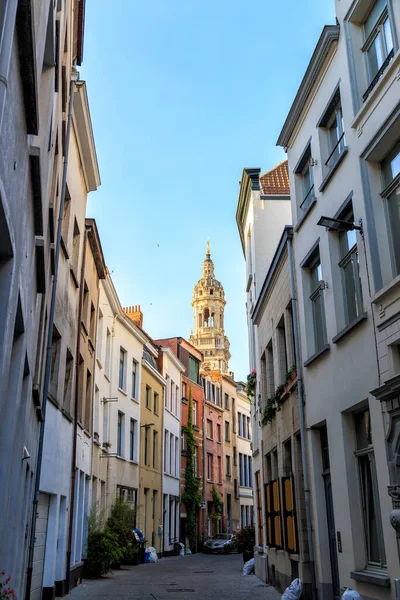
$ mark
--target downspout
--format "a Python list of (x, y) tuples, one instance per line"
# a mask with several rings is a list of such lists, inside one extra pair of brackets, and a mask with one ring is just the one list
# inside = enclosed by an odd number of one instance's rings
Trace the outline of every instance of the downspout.
[(293, 305), (292, 313), (293, 317), (294, 343), (296, 367), (297, 371), (298, 399), (301, 445), (301, 456), (303, 473), (305, 506), (307, 527), (308, 549), (312, 582), (312, 596), (314, 600), (317, 598), (317, 592), (314, 557), (314, 547), (312, 526), (311, 503), (310, 495), (309, 474), (306, 449), (307, 442), (305, 421), (303, 375), (300, 356), (300, 348), (297, 311), (298, 307), (294, 274), (292, 242), (292, 235), (288, 234), (288, 258), (290, 277), (291, 294)]
[(76, 83), (79, 78), (78, 72), (73, 71), (71, 75), (69, 108), (68, 110), (67, 125), (61, 194), (58, 218), (54, 271), (48, 328), (47, 337), (47, 343), (45, 359), (45, 370), (42, 399), (42, 410), (38, 449), (35, 483), (34, 496), (31, 520), (31, 531), (28, 558), (27, 576), (25, 596), (25, 600), (29, 600), (30, 596), (33, 567), (34, 550), (36, 529), (36, 521), (40, 487), (40, 481), (43, 458), (43, 451), (47, 400), (50, 380), (52, 349), (52, 342), (56, 300), (56, 293), (58, 278), (59, 261), (62, 227), (66, 188), (70, 135), (74, 97)]
[(72, 549), (73, 525), (75, 506), (76, 470), (77, 442), (78, 420), (79, 392), (79, 367), (80, 345), (81, 331), (82, 311), (84, 287), (84, 275), (86, 258), (87, 232), (85, 226), (83, 240), (83, 250), (81, 270), (78, 311), (78, 321), (75, 366), (75, 391), (74, 408), (73, 431), (73, 448), (71, 466), (71, 484), (70, 493), (69, 516), (68, 544), (67, 553), (66, 576), (66, 592), (68, 595), (70, 588), (71, 553)]
[(16, 16), (18, 5), (18, 0), (8, 0), (5, 5), (3, 23), (3, 27), (0, 33), (0, 130), (1, 128), (2, 120), (5, 104), (7, 92), (9, 71), (15, 30)]

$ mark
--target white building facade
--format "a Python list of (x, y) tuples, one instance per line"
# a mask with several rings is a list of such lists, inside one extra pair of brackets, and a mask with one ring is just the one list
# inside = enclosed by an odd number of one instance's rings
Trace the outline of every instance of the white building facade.
[(239, 494), (240, 528), (248, 526), (254, 525), (253, 490), (253, 466), (252, 462), (253, 458), (252, 437), (252, 427), (250, 413), (250, 403), (244, 390), (239, 386), (236, 391), (236, 408), (237, 412), (236, 417), (236, 442)]
[(338, 24), (324, 28), (278, 141), (288, 152), (294, 226), (294, 247), (306, 407), (314, 536), (314, 561), (319, 593), (328, 598), (340, 597), (344, 587), (356, 589), (364, 599), (398, 599), (399, 556), (395, 532), (390, 523), (392, 501), (387, 492), (390, 483), (385, 440), (390, 430), (385, 430), (380, 404), (371, 392), (385, 400), (382, 388), (398, 371), (396, 326), (386, 318), (394, 315), (399, 296), (396, 287), (396, 245), (393, 227), (395, 216), (397, 164), (396, 144), (398, 136), (399, 84), (394, 74), (398, 60), (399, 5), (392, 1), (359, 2), (337, 2)]
[(185, 368), (169, 347), (161, 346), (159, 350), (159, 361), (162, 361), (161, 373), (166, 381), (164, 396), (164, 408), (163, 423), (164, 427), (163, 438), (163, 450), (162, 454), (163, 466), (162, 488), (163, 496), (163, 534), (162, 551), (165, 556), (173, 552), (175, 542), (179, 540), (180, 474), (181, 430), (181, 378)]
[(107, 512), (117, 497), (123, 497), (137, 509), (138, 502), (140, 435), (140, 410), (141, 362), (145, 337), (141, 331), (132, 321), (121, 306), (109, 273), (100, 286), (100, 308), (97, 331), (95, 386), (93, 418), (94, 444), (92, 472), (92, 502)]

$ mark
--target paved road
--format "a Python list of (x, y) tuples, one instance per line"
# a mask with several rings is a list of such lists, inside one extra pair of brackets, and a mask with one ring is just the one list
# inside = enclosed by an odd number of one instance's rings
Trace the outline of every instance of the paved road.
[(71, 591), (68, 600), (237, 600), (243, 599), (260, 600), (278, 600), (282, 596), (272, 587), (267, 586), (254, 575), (244, 577), (242, 573), (243, 561), (241, 555), (210, 555), (199, 554), (190, 556), (164, 558), (157, 563), (124, 568), (99, 580), (85, 580), (81, 586)]

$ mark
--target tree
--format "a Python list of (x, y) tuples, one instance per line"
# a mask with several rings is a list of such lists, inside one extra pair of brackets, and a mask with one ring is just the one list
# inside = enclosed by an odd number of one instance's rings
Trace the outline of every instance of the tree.
[(199, 490), (199, 482), (195, 470), (195, 465), (194, 461), (195, 455), (195, 441), (193, 431), (192, 414), (193, 408), (192, 391), (190, 386), (189, 391), (188, 424), (182, 428), (182, 432), (186, 434), (186, 444), (187, 448), (186, 453), (187, 457), (187, 461), (185, 473), (185, 488), (182, 500), (186, 506), (187, 519), (186, 520), (186, 529), (190, 548), (192, 552), (196, 551), (197, 532), (196, 515), (196, 510), (201, 501)]

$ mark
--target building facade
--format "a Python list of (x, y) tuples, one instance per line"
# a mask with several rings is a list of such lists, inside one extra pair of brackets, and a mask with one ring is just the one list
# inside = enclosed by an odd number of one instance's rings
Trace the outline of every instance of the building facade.
[(328, 597), (339, 597), (344, 587), (356, 588), (363, 598), (394, 598), (398, 596), (399, 557), (395, 531), (390, 523), (392, 510), (397, 506), (391, 478), (388, 465), (393, 455), (390, 420), (382, 420), (382, 408), (375, 396), (391, 411), (396, 410), (391, 399), (386, 404), (385, 385), (396, 373), (396, 325), (386, 322), (384, 309), (395, 310), (398, 294), (396, 290), (396, 245), (394, 233), (398, 152), (397, 147), (398, 82), (393, 76), (398, 60), (399, 7), (393, 2), (353, 2), (337, 3), (337, 25), (324, 28), (278, 140), (287, 151), (292, 194), (294, 233), (293, 241), (299, 309), (301, 348), (304, 371), (313, 523), (315, 535), (314, 554), (318, 589)]
[(162, 482), (163, 502), (163, 535), (162, 552), (164, 556), (174, 552), (174, 543), (179, 541), (180, 498), (181, 442), (181, 409), (182, 387), (182, 375), (185, 371), (185, 367), (169, 347), (160, 345), (159, 350), (160, 371), (166, 381), (164, 397), (164, 411), (163, 420), (164, 424), (163, 437), (163, 478)]

